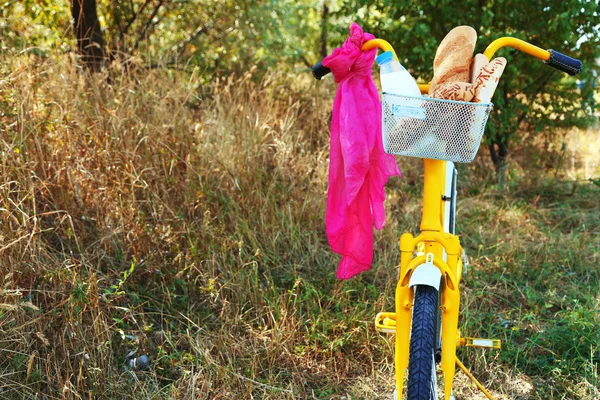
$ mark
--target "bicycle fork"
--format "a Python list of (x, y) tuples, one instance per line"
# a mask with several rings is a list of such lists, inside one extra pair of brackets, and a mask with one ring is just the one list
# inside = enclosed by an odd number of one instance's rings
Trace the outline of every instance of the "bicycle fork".
[[(454, 235), (437, 232), (424, 232), (416, 238), (409, 234), (402, 235), (400, 242), (401, 256), (400, 277), (396, 290), (396, 333), (395, 352), (396, 384), (398, 391), (398, 398), (401, 398), (405, 370), (408, 366), (409, 354), (409, 344), (414, 293), (412, 286), (418, 283), (423, 283), (431, 286), (431, 282), (427, 282), (427, 278), (413, 277), (413, 273), (419, 268), (430, 266), (439, 270), (437, 281), (441, 283), (443, 289), (441, 305), (442, 319), (442, 353), (441, 368), (443, 372), (444, 382), (445, 400), (450, 400), (455, 371), (455, 363), (458, 332), (458, 317), (460, 301), (458, 286), (460, 275), (459, 255), (461, 250), (458, 238)], [(424, 243), (424, 251), (426, 255), (413, 258), (412, 254), (414, 249), (420, 243)], [(442, 261), (442, 247), (446, 250), (448, 262)], [(429, 273), (430, 278), (437, 279), (435, 274)]]

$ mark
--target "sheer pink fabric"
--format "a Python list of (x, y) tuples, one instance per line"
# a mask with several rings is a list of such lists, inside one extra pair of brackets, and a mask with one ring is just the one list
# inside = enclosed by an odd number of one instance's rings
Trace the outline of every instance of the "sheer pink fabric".
[(371, 75), (373, 62), (376, 55), (376, 49), (363, 52), (361, 48), (364, 42), (374, 38), (372, 34), (364, 33), (360, 26), (354, 22), (350, 29), (350, 35), (341, 48), (337, 48), (323, 60), (323, 65), (331, 69), (335, 80), (339, 84), (334, 103), (331, 126), (328, 200), (326, 218), (326, 229), (328, 240), (334, 252), (341, 254), (342, 258), (337, 271), (337, 278), (348, 279), (363, 271), (370, 269), (373, 255), (373, 223), (378, 230), (382, 228), (385, 222), (385, 211), (384, 207), (385, 195), (384, 186), (389, 176), (400, 175), (394, 156), (384, 153), (381, 132), (381, 103)]

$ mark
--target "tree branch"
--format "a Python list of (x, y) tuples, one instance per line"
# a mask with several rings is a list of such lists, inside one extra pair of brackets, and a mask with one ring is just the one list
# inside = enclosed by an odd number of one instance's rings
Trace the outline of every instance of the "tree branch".
[(152, 22), (158, 13), (161, 7), (164, 3), (164, 0), (160, 0), (149, 17), (140, 34), (137, 39), (134, 48), (135, 51), (138, 48), (141, 41), (144, 37), (149, 27), (153, 25)]
[(177, 50), (177, 53), (178, 57), (181, 56), (185, 48), (185, 45), (189, 43), (197, 38), (201, 35), (204, 34), (208, 34), (209, 29), (209, 25), (210, 24), (206, 23), (205, 24), (197, 29), (184, 40), (175, 46), (170, 49), (175, 50)]
[(313, 64), (309, 62), (303, 54), (299, 54), (299, 57), (302, 62), (303, 60), (303, 62), (308, 68), (312, 68)]
[(140, 7), (136, 13), (134, 10), (134, 6), (132, 1), (130, 2), (132, 11), (134, 11), (134, 13), (131, 17), (126, 23), (125, 27), (123, 29), (120, 33), (119, 37), (119, 41), (123, 40), (124, 36), (125, 36), (132, 25), (135, 21), (141, 14), (145, 8), (150, 2), (152, 0), (146, 0)]
[(499, 160), (498, 155), (494, 146), (495, 146), (495, 143), (492, 141), (493, 142), (488, 145), (490, 153), (494, 166), (497, 168), (499, 164)]

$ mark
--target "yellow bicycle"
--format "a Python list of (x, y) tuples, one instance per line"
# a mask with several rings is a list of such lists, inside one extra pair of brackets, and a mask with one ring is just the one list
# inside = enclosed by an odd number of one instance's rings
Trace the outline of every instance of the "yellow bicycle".
[[(381, 332), (395, 333), (396, 400), (402, 398), (405, 372), (408, 368), (407, 396), (409, 400), (429, 400), (438, 399), (436, 365), (439, 364), (443, 374), (444, 400), (452, 399), (452, 387), (456, 366), (462, 369), (484, 394), (491, 400), (491, 395), (470, 373), (455, 355), (458, 346), (501, 348), (500, 340), (462, 337), (458, 329), (460, 297), (459, 284), (467, 259), (455, 231), (456, 187), (457, 171), (453, 162), (471, 162), (477, 152), (489, 113), (493, 105), (444, 100), (422, 97), (400, 96), (383, 92), (382, 104), (384, 145), (387, 153), (424, 158), (424, 189), (420, 234), (415, 237), (407, 232), (400, 237), (400, 270), (395, 296), (395, 312), (378, 313), (375, 320), (376, 329)], [(551, 66), (574, 76), (581, 68), (581, 62), (552, 50), (545, 50), (511, 36), (494, 40), (483, 53), (489, 61), (501, 47), (511, 47), (542, 60)], [(384, 40), (376, 39), (364, 43), (362, 50), (377, 48), (395, 53), (391, 45)], [(313, 67), (313, 75), (318, 79), (331, 71), (319, 63)], [(419, 85), (422, 93), (428, 93), (428, 85)], [(411, 108), (411, 113), (397, 112)]]

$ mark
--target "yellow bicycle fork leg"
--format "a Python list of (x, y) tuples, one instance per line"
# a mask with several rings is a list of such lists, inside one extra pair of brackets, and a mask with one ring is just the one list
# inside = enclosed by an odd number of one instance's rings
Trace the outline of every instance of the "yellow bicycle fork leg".
[(395, 359), (396, 379), (396, 386), (398, 394), (398, 399), (402, 399), (402, 391), (405, 371), (408, 367), (409, 343), (411, 324), (411, 310), (413, 298), (413, 290), (407, 287), (397, 290), (396, 325)]
[(460, 296), (458, 288), (451, 289), (450, 287), (446, 286), (442, 296), (442, 353), (441, 368), (443, 372), (444, 386), (444, 399), (449, 400), (452, 393), (452, 386), (455, 374), (455, 365), (458, 330), (458, 320), (460, 300)]
[(414, 248), (413, 236), (407, 233), (402, 235), (400, 242), (401, 258), (399, 280), (396, 289), (395, 297), (396, 319), (395, 356), (396, 386), (399, 400), (402, 398), (404, 375), (408, 366), (409, 344), (411, 326), (412, 308), (414, 297), (414, 293), (412, 289), (408, 287), (407, 274), (407, 268), (412, 258), (412, 252)]

